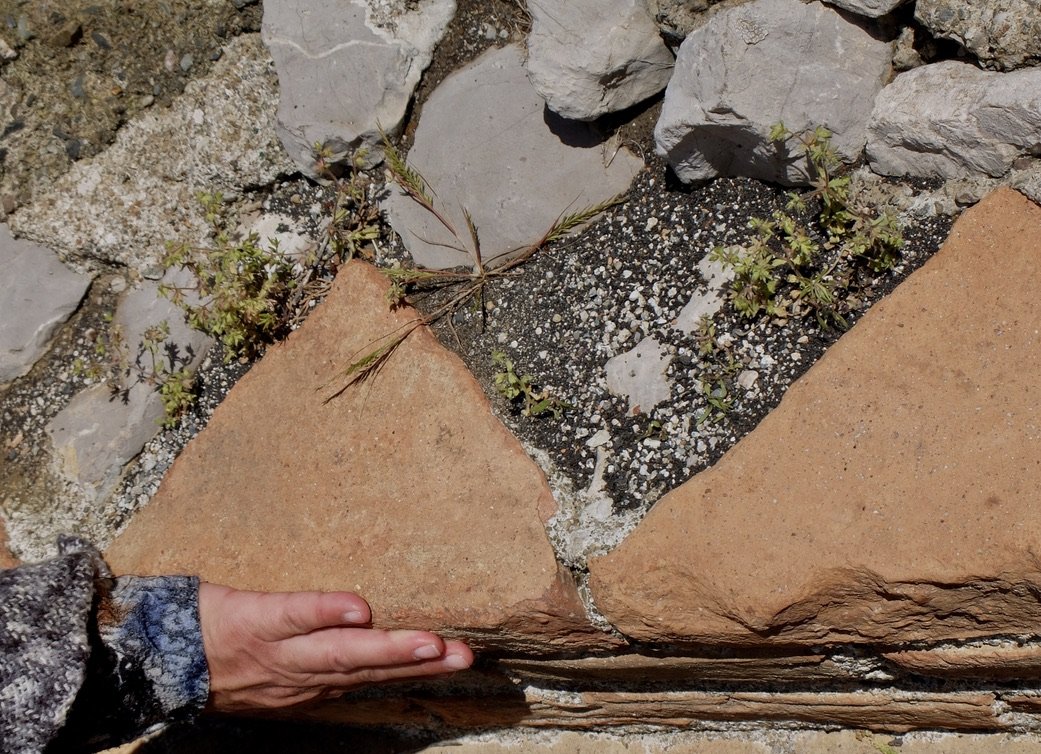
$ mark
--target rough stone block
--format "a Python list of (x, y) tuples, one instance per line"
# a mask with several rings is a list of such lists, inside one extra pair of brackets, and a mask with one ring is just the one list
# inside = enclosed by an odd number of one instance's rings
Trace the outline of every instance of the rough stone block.
[(843, 159), (851, 162), (860, 156), (866, 140), (866, 126), (874, 99), (890, 72), (891, 47), (825, 5), (791, 0), (757, 0), (718, 12), (708, 23), (691, 33), (681, 46), (655, 133), (657, 148), (682, 181), (708, 180), (719, 175), (738, 175), (797, 185), (809, 182), (803, 166), (769, 140), (770, 127), (780, 121), (797, 134), (824, 125), (834, 133), (832, 144)]
[(363, 0), (355, 3), (336, 0), (268, 0), (264, 5), (263, 38), (276, 62), (281, 90), (278, 113), (279, 135), (288, 153), (307, 174), (315, 176), (314, 144), (326, 144), (342, 158), (363, 147), (376, 152), (381, 139), (378, 128), (393, 132), (400, 126), (415, 88), (455, 10), (455, 0)]
[(869, 123), (867, 153), (873, 171), (885, 175), (904, 175), (946, 178), (1002, 177), (1010, 171), (1017, 158), (1035, 154), (1041, 137), (1041, 68), (1028, 68), (1007, 73), (988, 72), (968, 63), (945, 61), (913, 69), (899, 76), (879, 94)]
[(1041, 538), (1036, 491), (1041, 484), (1041, 415), (1036, 397), (1041, 391), (1041, 264), (1041, 207), (1005, 188), (964, 214), (937, 255), (867, 313), (787, 394), (779, 407), (714, 466), (664, 497), (619, 548), (590, 564), (594, 602), (621, 632), (638, 640), (741, 645), (932, 642), (1002, 635), (1039, 635), (1041, 574), (1036, 556)]
[(380, 698), (346, 697), (338, 702), (324, 704), (312, 714), (330, 722), (367, 725), (405, 724), (422, 728), (444, 725), (450, 728), (513, 727), (596, 731), (635, 724), (664, 729), (687, 729), (706, 722), (753, 723), (770, 726), (828, 725), (898, 733), (918, 729), (978, 730), (1009, 730), (1015, 723), (996, 711), (997, 696), (991, 692), (908, 692), (890, 689), (844, 692), (699, 691), (656, 690), (643, 692), (602, 690), (570, 693), (526, 687), (522, 693), (486, 694), (480, 700), (436, 697)]
[(76, 273), (66, 267), (51, 250), (30, 241), (14, 239), (6, 226), (0, 225), (0, 358), (0, 384), (8, 382), (28, 372), (45, 351), (54, 332), (76, 309), (90, 285), (90, 276)]
[(956, 41), (976, 57), (984, 67), (1000, 70), (1008, 70), (1041, 63), (1041, 3), (1036, 0), (918, 0), (915, 6), (915, 17), (935, 36)]
[(211, 232), (197, 197), (200, 192), (220, 192), (227, 197), (238, 195), (246, 188), (262, 186), (294, 170), (275, 133), (277, 81), (258, 35), (246, 34), (231, 40), (206, 78), (190, 82), (169, 108), (151, 109), (120, 129), (113, 144), (95, 158), (78, 162), (46, 191), (40, 189), (34, 201), (9, 218), (12, 229), (70, 256), (124, 265), (145, 273), (157, 267), (169, 241), (202, 243)]
[(906, 650), (886, 653), (882, 656), (894, 666), (905, 672), (933, 678), (960, 679), (1016, 680), (1020, 681), (1041, 679), (1041, 649), (1036, 645), (1025, 646), (1003, 645), (971, 645), (963, 647), (940, 648), (927, 650)]
[(377, 375), (333, 398), (342, 371), (381, 337), (414, 323), (413, 310), (390, 311), (385, 299), (386, 281), (373, 268), (354, 262), (341, 272), (326, 300), (286, 342), (272, 348), (232, 390), (206, 427), (183, 451), (151, 503), (136, 516), (107, 553), (116, 572), (158, 573), (187, 572), (236, 587), (268, 590), (345, 589), (362, 594), (372, 603), (376, 625), (422, 627), (469, 637), (477, 646), (550, 647), (571, 650), (618, 643), (590, 627), (570, 576), (557, 564), (543, 524), (557, 509), (545, 478), (517, 441), (493, 415), (481, 389), (458, 358), (446, 351), (424, 327), (412, 332)]
[(670, 79), (674, 57), (662, 40), (644, 0), (570, 0), (553, 4), (533, 3), (530, 7), (532, 27), (527, 39), (528, 55), (526, 65), (532, 84), (551, 110), (565, 118), (589, 120), (630, 107), (662, 91)]
[(478, 231), (483, 259), (487, 266), (501, 265), (523, 248), (538, 241), (560, 216), (609, 199), (626, 190), (643, 163), (624, 148), (610, 149), (589, 125), (565, 120), (551, 113), (530, 85), (523, 66), (523, 52), (515, 45), (487, 52), (470, 65), (450, 75), (426, 101), (407, 161), (423, 175), (435, 197), (435, 205), (456, 231), (453, 236), (438, 219), (400, 191), (394, 191), (385, 204), (394, 227), (418, 264), (432, 269), (474, 265), (472, 246), (463, 210), (469, 210)]
[(536, 684), (550, 686), (554, 683), (587, 684), (599, 683), (617, 688), (655, 684), (681, 686), (696, 679), (698, 683), (723, 683), (756, 687), (764, 687), (856, 682), (862, 680), (858, 674), (825, 656), (811, 654), (769, 657), (687, 657), (636, 655), (628, 654), (619, 656), (581, 658), (572, 660), (504, 659), (494, 664), (509, 675)]

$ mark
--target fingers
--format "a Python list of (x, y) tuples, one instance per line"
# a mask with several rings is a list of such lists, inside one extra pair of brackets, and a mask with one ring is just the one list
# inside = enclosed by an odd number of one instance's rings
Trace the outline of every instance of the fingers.
[(347, 592), (296, 592), (290, 593), (253, 594), (257, 597), (257, 629), (258, 637), (268, 641), (275, 641), (307, 634), (322, 629), (334, 627), (367, 625), (372, 618), (368, 604), (360, 596)]
[(204, 648), (210, 672), (210, 704), (213, 709), (241, 710), (280, 706), (341, 693), (366, 684), (447, 675), (470, 666), (474, 659), (469, 647), (458, 641), (446, 641), (427, 631), (389, 631), (366, 628), (372, 616), (363, 598), (347, 592), (260, 593), (240, 591), (203, 582), (199, 592), (199, 611)]
[[(414, 631), (379, 631), (371, 629), (345, 630), (330, 632), (340, 635), (331, 639), (335, 645), (320, 649), (313, 639), (318, 638), (319, 634), (310, 634), (305, 656), (298, 656), (298, 660), (308, 663), (310, 672), (315, 680), (337, 693), (363, 685), (390, 681), (417, 680), (438, 676), (447, 676), (470, 667), (474, 660), (474, 653), (463, 643), (450, 640), (440, 642), (441, 652), (437, 657), (416, 659), (416, 649), (423, 651), (432, 646), (426, 632)], [(332, 652), (322, 662), (311, 653), (321, 651)]]
[(445, 652), (445, 642), (435, 634), (424, 631), (357, 629), (341, 628), (319, 631), (287, 640), (282, 644), (286, 662), (291, 663), (308, 672), (350, 672), (357, 669), (407, 665), (443, 658)]

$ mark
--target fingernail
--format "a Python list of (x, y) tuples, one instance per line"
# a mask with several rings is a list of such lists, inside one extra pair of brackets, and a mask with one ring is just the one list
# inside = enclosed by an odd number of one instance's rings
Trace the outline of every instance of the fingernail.
[(345, 613), (343, 617), (345, 622), (350, 623), (363, 623), (365, 622), (363, 614), (359, 611), (350, 611)]
[(441, 656), (442, 652), (437, 646), (431, 644), (422, 646), (414, 650), (413, 655), (415, 659), (420, 660), (433, 659)]
[(468, 668), (470, 664), (464, 657), (457, 655), (447, 655), (443, 661), (443, 665), (447, 668), (454, 670), (460, 670)]

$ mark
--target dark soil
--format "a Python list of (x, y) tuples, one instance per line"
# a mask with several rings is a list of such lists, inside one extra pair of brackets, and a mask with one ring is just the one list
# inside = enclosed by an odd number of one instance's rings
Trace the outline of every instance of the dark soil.
[(182, 0), (134, 2), (127, 0), (39, 0), (28, 3), (17, 0), (0, 0), (0, 36), (19, 56), (4, 64), (0, 76), (0, 208), (3, 216), (30, 200), (37, 188), (66, 172), (70, 163), (94, 155), (113, 141), (118, 128), (145, 109), (166, 106), (190, 80), (206, 74), (229, 37), (260, 29), (261, 4), (228, 2), (217, 5)]

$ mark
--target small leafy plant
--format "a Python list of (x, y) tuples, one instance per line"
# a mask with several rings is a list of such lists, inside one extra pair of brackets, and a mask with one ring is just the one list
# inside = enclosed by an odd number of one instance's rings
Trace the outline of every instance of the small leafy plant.
[(862, 203), (831, 142), (831, 133), (821, 126), (807, 134), (795, 135), (780, 122), (771, 129), (770, 138), (783, 150), (794, 139), (805, 159), (811, 190), (805, 193), (789, 192), (785, 211), (775, 211), (769, 219), (754, 218), (748, 222), (756, 237), (746, 246), (716, 247), (710, 256), (734, 272), (729, 296), (737, 312), (750, 319), (765, 315), (782, 319), (813, 314), (822, 327), (834, 324), (844, 328), (849, 325), (844, 317), (854, 306), (858, 275), (865, 269), (878, 274), (895, 266), (903, 243), (902, 230), (896, 217), (888, 210), (879, 211)]
[(378, 205), (370, 199), (369, 192), (370, 181), (362, 169), (366, 156), (365, 149), (359, 149), (353, 154), (349, 171), (345, 174), (336, 160), (338, 156), (328, 144), (316, 143), (314, 147), (316, 171), (325, 179), (333, 183), (334, 196), (330, 211), (330, 221), (327, 227), (327, 245), (340, 263), (358, 256), (367, 256), (371, 258), (370, 245), (380, 237), (380, 215)]
[(226, 362), (238, 357), (252, 358), (267, 344), (273, 342), (286, 331), (288, 323), (287, 302), (295, 286), (291, 265), (278, 250), (277, 243), (273, 241), (265, 245), (255, 232), (236, 240), (226, 229), (222, 207), (223, 199), (219, 193), (203, 193), (198, 196), (214, 235), (212, 248), (198, 248), (185, 243), (169, 244), (163, 262), (167, 268), (178, 267), (191, 273), (197, 282), (190, 286), (162, 285), (159, 291), (184, 311), (190, 326), (214, 337), (224, 346)]
[(73, 365), (74, 372), (107, 385), (114, 399), (127, 401), (131, 388), (138, 384), (148, 385), (158, 391), (164, 410), (163, 427), (175, 426), (195, 401), (194, 378), (188, 367), (195, 355), (191, 353), (182, 353), (169, 339), (170, 330), (167, 322), (163, 321), (145, 330), (134, 354), (127, 344), (122, 328), (112, 322), (112, 315), (106, 315), (106, 328), (94, 340), (94, 358), (88, 363), (79, 358)]
[(653, 439), (651, 440), (665, 441), (668, 437), (668, 433), (659, 419), (652, 419), (644, 429), (637, 434), (639, 440)]
[(525, 416), (531, 417), (548, 414), (559, 420), (565, 410), (571, 408), (569, 404), (552, 395), (547, 389), (539, 390), (534, 384), (532, 374), (518, 375), (512, 360), (502, 350), (496, 350), (492, 352), (493, 363), (501, 370), (495, 374), (493, 381), (496, 390), (509, 401), (521, 403), (521, 413)]
[(699, 366), (697, 389), (704, 398), (709, 408), (698, 419), (698, 425), (710, 420), (721, 420), (729, 414), (734, 405), (734, 379), (747, 364), (735, 354), (732, 344), (723, 342), (717, 335), (716, 326), (709, 315), (705, 315), (699, 320), (695, 337), (698, 346)]

